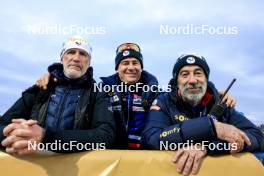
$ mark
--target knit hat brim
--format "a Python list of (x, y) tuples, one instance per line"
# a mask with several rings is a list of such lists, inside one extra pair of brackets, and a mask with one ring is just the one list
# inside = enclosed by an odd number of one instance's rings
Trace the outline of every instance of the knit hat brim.
[(172, 74), (173, 74), (173, 78), (177, 79), (179, 72), (180, 71), (182, 67), (190, 65), (197, 65), (201, 67), (204, 71), (205, 74), (208, 80), (210, 72), (210, 69), (204, 57), (200, 56), (199, 57), (195, 55), (186, 55), (178, 58), (177, 61), (174, 66)]
[(132, 49), (127, 49), (123, 51), (118, 53), (116, 56), (115, 61), (115, 70), (117, 70), (119, 65), (121, 61), (127, 58), (132, 57), (138, 59), (141, 65), (142, 70), (143, 68), (143, 58), (141, 53), (136, 51)]
[(68, 39), (68, 40), (63, 43), (63, 45), (62, 50), (60, 56), (62, 60), (63, 55), (70, 49), (80, 49), (86, 52), (90, 57), (91, 59), (92, 49), (91, 47), (86, 40), (79, 36), (75, 36)]

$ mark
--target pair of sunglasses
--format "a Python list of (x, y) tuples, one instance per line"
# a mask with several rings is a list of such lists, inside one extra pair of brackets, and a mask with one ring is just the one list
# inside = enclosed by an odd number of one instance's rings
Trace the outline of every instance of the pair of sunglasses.
[(192, 57), (200, 59), (206, 61), (204, 57), (199, 55), (193, 54), (183, 54), (177, 59), (180, 60), (184, 58)]
[(134, 50), (138, 52), (140, 52), (140, 47), (135, 43), (124, 43), (120, 45), (117, 47), (116, 53), (119, 53), (127, 49), (131, 49)]

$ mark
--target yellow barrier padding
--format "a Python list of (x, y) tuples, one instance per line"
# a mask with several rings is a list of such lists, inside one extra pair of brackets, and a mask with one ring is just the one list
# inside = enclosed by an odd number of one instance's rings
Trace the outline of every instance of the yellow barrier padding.
[[(176, 172), (176, 168), (175, 164), (171, 163), (171, 155), (175, 152), (171, 151), (158, 151), (136, 150), (105, 150), (101, 151), (91, 151), (69, 154), (43, 155), (38, 154), (33, 156), (15, 157), (0, 151), (0, 175), (3, 176), (78, 176), (164, 176), (175, 176), (180, 175)], [(260, 162), (250, 153), (239, 153), (241, 154), (219, 156), (215, 157), (208, 156), (204, 159), (201, 167), (198, 176), (264, 176), (264, 168)]]

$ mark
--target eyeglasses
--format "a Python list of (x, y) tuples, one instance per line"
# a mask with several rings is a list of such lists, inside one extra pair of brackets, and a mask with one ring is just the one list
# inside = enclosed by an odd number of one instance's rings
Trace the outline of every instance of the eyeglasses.
[(140, 48), (137, 44), (133, 43), (124, 43), (120, 45), (117, 47), (116, 53), (119, 53), (127, 49), (131, 49), (136, 51), (139, 52), (140, 52)]

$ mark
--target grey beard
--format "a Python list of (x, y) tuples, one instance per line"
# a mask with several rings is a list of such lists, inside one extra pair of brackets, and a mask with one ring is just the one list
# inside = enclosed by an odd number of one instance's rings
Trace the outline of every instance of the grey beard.
[(81, 77), (85, 74), (85, 72), (80, 74), (81, 75), (72, 75), (69, 73), (69, 69), (64, 67), (63, 72), (66, 77), (70, 79), (77, 79)]
[(194, 106), (200, 103), (200, 102), (205, 94), (207, 87), (207, 82), (206, 82), (202, 85), (198, 85), (199, 87), (201, 86), (202, 88), (201, 87), (201, 92), (196, 94), (193, 94), (187, 93), (186, 88), (187, 90), (187, 86), (186, 85), (184, 86), (179, 87), (182, 95), (183, 99), (189, 103), (190, 105)]

